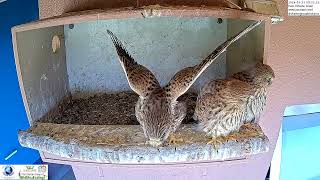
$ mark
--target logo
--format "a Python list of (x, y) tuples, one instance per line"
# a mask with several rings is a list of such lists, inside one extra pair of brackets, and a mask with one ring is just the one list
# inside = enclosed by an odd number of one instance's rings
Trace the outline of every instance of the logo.
[(12, 176), (14, 172), (13, 169), (13, 167), (9, 165), (7, 167), (6, 165), (3, 169), (3, 174), (6, 176)]
[(27, 165), (25, 166), (26, 170), (28, 170), (32, 171), (34, 168), (35, 167), (31, 165)]
[(37, 179), (48, 180), (48, 165), (42, 164), (44, 165), (0, 165), (0, 171), (2, 170), (2, 173), (0, 172), (0, 180), (2, 179), (6, 180), (11, 179), (17, 179), (15, 180), (22, 179)]
[(43, 165), (42, 165), (38, 167), (38, 171), (39, 173), (43, 173), (47, 172), (47, 166)]

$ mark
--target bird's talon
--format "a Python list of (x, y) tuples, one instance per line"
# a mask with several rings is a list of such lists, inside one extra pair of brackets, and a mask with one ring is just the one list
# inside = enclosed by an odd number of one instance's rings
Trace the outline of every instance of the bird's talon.
[(219, 149), (218, 148), (222, 143), (223, 145), (224, 140), (225, 142), (225, 137), (221, 136), (219, 137), (212, 137), (210, 141), (206, 143), (208, 144), (212, 144), (213, 145), (215, 149)]
[(237, 136), (238, 137), (236, 134), (232, 134), (228, 135), (228, 141), (237, 141), (238, 140)]
[(183, 139), (181, 138), (177, 138), (172, 135), (170, 135), (169, 138), (169, 145), (174, 145), (178, 143), (176, 142), (183, 142)]

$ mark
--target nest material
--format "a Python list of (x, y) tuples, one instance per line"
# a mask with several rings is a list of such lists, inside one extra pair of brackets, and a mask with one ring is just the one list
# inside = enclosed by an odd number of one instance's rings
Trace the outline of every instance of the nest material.
[[(85, 98), (76, 98), (78, 99), (68, 98), (62, 100), (60, 104), (52, 110), (44, 117), (39, 122), (44, 122), (60, 124), (68, 124), (91, 125), (138, 125), (135, 114), (135, 105), (138, 99), (138, 95), (132, 92), (121, 92), (119, 93), (109, 94), (105, 93), (101, 94), (96, 94), (92, 96)], [(182, 123), (191, 123), (195, 121), (192, 118), (194, 111), (197, 95), (196, 93), (187, 93), (181, 97), (177, 100), (185, 100), (187, 105), (187, 113), (186, 117)]]

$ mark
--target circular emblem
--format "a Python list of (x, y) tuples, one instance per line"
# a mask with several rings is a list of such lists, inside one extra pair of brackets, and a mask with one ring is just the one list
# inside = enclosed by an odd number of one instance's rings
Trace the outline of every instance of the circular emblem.
[(6, 176), (10, 176), (14, 173), (13, 170), (13, 166), (12, 168), (9, 164), (8, 166), (5, 166), (3, 170), (3, 174)]
[(38, 172), (43, 173), (45, 173), (47, 171), (46, 166), (42, 165), (44, 166), (39, 166), (38, 168)]

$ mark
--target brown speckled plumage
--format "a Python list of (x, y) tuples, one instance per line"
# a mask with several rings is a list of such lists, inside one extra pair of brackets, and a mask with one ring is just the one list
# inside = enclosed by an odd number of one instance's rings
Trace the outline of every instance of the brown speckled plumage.
[(213, 137), (226, 136), (232, 132), (239, 130), (240, 126), (245, 123), (256, 122), (259, 118), (262, 111), (266, 103), (267, 87), (271, 84), (274, 77), (274, 73), (270, 66), (258, 63), (256, 66), (246, 71), (240, 72), (225, 80), (215, 80), (210, 82), (203, 87), (198, 97), (195, 110), (194, 118), (198, 120), (201, 129), (207, 133), (208, 135)]
[(155, 145), (159, 145), (170, 136), (169, 135), (177, 129), (185, 117), (187, 112), (185, 101), (177, 101), (178, 98), (186, 92), (206, 68), (221, 54), (225, 51), (228, 46), (262, 22), (259, 21), (251, 25), (237, 35), (229, 39), (221, 45), (199, 64), (192, 67), (187, 67), (176, 73), (166, 86), (162, 88), (159, 84), (152, 72), (145, 67), (137, 63), (128, 53), (122, 44), (112, 32), (108, 30), (108, 32), (117, 51), (121, 65), (125, 73), (131, 89), (139, 95), (139, 98), (135, 108), (135, 114), (144, 131), (144, 133), (150, 144)]

